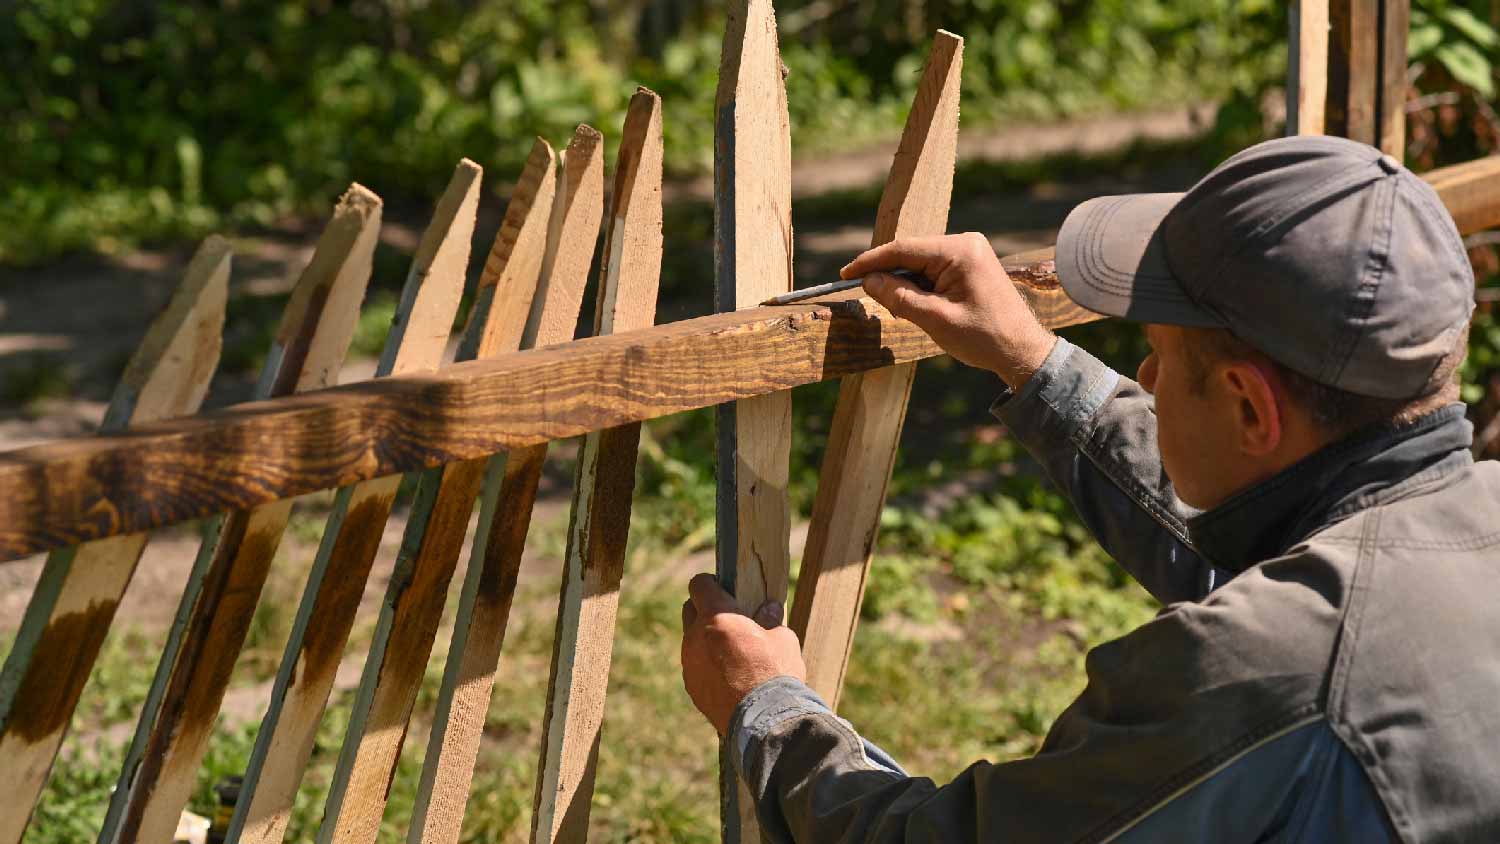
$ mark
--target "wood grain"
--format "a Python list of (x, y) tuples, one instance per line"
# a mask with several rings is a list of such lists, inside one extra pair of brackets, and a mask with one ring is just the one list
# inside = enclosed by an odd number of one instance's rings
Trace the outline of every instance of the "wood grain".
[[(314, 747), (314, 739), (402, 476), (390, 474), (338, 490), (274, 682), (270, 703), (257, 735), (229, 832), (230, 840), (263, 844), (282, 841), (299, 784)], [(420, 330), (391, 331), (375, 377), (436, 370), (442, 357), (462, 287), (478, 194), (478, 173), (461, 165), (462, 180), (446, 207), (442, 204), (417, 251), (425, 263), (414, 262), (401, 300), (409, 307), (394, 320), (401, 325), (420, 324)], [(475, 316), (487, 312), (496, 277), (486, 267), (464, 339), (482, 331), (485, 322)], [(524, 181), (511, 201), (514, 208), (525, 204)], [(503, 224), (495, 246), (507, 235)], [(551, 167), (550, 149), (544, 167)], [(503, 270), (504, 260), (493, 265)]]
[(1377, 102), (1377, 146), (1400, 161), (1404, 161), (1406, 148), (1406, 112), (1408, 41), (1410, 22), (1410, 0), (1378, 0), (1379, 34), (1379, 62)]
[(1330, 39), (1329, 44), (1328, 94), (1325, 123), (1326, 134), (1339, 135), (1373, 146), (1377, 140), (1377, 104), (1380, 89), (1378, 68), (1380, 47), (1378, 15), (1380, 0), (1329, 0)]
[[(196, 559), (106, 817), (100, 842), (169, 841), (189, 798), (229, 679), (254, 613), (262, 587), (291, 510), (291, 500), (279, 500), (228, 513), (212, 527)], [(314, 256), (294, 287), (257, 388), (258, 396), (266, 398), (330, 386), (346, 354), (370, 272), (381, 212), (379, 199), (356, 184), (344, 196), (319, 241)]]
[[(789, 118), (772, 0), (733, 0), (728, 5), (715, 108), (715, 308), (722, 312), (748, 307), (792, 288), (791, 153)], [(719, 582), (750, 612), (766, 599), (785, 600), (788, 585), (790, 521), (788, 491), (791, 415), (791, 394), (772, 392), (720, 407), (717, 412), (717, 535), (716, 566)], [(725, 754), (721, 751), (721, 826), (726, 843), (758, 838), (753, 809)]]
[(579, 305), (598, 238), (603, 204), (603, 137), (597, 130), (587, 125), (579, 125), (563, 154), (563, 175), (555, 196), (537, 295), (540, 305), (531, 310), (521, 348), (539, 348), (573, 339), (579, 315)]
[[(480, 519), (462, 591), (409, 830), (411, 842), (457, 842), (488, 706), (496, 662), (504, 633), (504, 614), (500, 619), (498, 633), (489, 623), (501, 592), (506, 614), (514, 585), (514, 575), (502, 583), (484, 580), (484, 549), (494, 518), (507, 460), (503, 454), (489, 460), (482, 493)], [(550, 187), (543, 203), (541, 191), (528, 207), (506, 223), (517, 231), (530, 233), (516, 238), (489, 317), (496, 344), (482, 348), (483, 357), (513, 351), (522, 345), (524, 332), (536, 299), (556, 199)], [(534, 149), (531, 165), (541, 164)], [(549, 156), (548, 173), (556, 173)], [(523, 267), (525, 271), (513, 273), (509, 267)]]
[[(20, 840), (55, 759), (111, 621), (145, 547), (146, 534), (126, 534), (50, 553), (0, 674), (0, 784), (6, 807), (0, 814), (0, 843), (14, 844)], [(227, 241), (212, 235), (198, 249), (166, 308), (156, 317), (118, 383), (100, 430), (114, 431), (145, 422), (190, 414), (201, 405), (220, 355), (232, 251)]]
[[(836, 708), (852, 644), (866, 580), (917, 364), (908, 363), (850, 376), (842, 381), (820, 475), (790, 625), (802, 641), (809, 685)], [(937, 32), (880, 203), (871, 247), (901, 238), (941, 235), (946, 229), (956, 159), (963, 39), (948, 32)]]
[[(420, 478), (394, 573), (386, 594), (329, 797), (318, 841), (369, 844), (375, 840), (416, 696), (419, 691), (468, 524), (489, 461), (483, 458), (458, 462), (424, 472)], [(571, 340), (602, 213), (602, 138), (596, 130), (581, 125), (565, 153), (562, 183), (554, 196), (553, 211), (530, 329), (539, 343)], [(479, 353), (499, 352), (493, 344), (478, 343)]]
[[(613, 633), (631, 512), (640, 426), (639, 422), (585, 435), (579, 451), (548, 692), (532, 826), (534, 842), (586, 841), (589, 815), (611, 658)], [(642, 88), (633, 96), (627, 113), (615, 173), (611, 212), (604, 242), (594, 327), (596, 336), (648, 327), (654, 322), (663, 246), (662, 170), (663, 158), (660, 98)]]
[[(437, 205), (434, 220), (417, 251), (413, 271), (403, 292), (403, 304), (410, 302), (421, 317), (404, 319), (399, 309), (381, 361), (381, 372), (428, 370), (438, 365), (461, 297), (478, 207), (481, 170), (465, 158)], [(384, 784), (376, 808), (363, 801), (368, 793), (357, 788), (370, 780), (351, 780), (348, 763), (355, 753), (389, 740), (389, 713), (379, 709), (371, 716), (368, 685), (361, 686), (332, 785), (319, 840), (327, 840), (337, 830), (354, 826), (362, 829), (372, 812), (377, 829), (384, 802)], [(452, 538), (453, 525), (448, 521), (460, 511), (450, 500), (456, 491), (435, 495), (430, 478), (443, 472), (435, 469), (424, 476), (412, 505), (407, 530), (419, 543), (430, 526), (435, 542), (460, 543), (468, 511), (459, 516), (458, 538)], [(344, 520), (342, 528), (362, 533), (348, 535), (351, 545), (361, 550), (355, 563), (368, 576), (365, 549), (378, 544), (390, 501), (382, 494), (366, 522)], [(365, 667), (365, 678), (381, 667), (383, 638), (389, 626), (388, 612), (383, 612)], [(404, 541), (391, 583), (423, 577), (409, 566), (410, 548)], [(409, 673), (414, 665), (419, 679), (426, 655), (414, 655), (412, 660), (397, 659), (390, 670)], [(373, 734), (365, 730), (370, 719), (378, 726)], [(348, 639), (346, 629), (337, 631), (339, 641)], [(357, 606), (357, 594), (343, 599)], [(323, 668), (324, 678), (335, 669)], [(381, 772), (371, 772), (374, 779), (382, 778)], [(322, 689), (320, 706), (328, 692)], [(321, 678), (320, 686), (332, 682)], [(470, 325), (483, 325), (473, 318)], [(414, 271), (425, 264), (425, 272)]]
[(1329, 0), (1294, 0), (1290, 11), (1289, 68), (1287, 92), (1287, 135), (1318, 135), (1325, 133), (1325, 109), (1328, 96), (1329, 40)]
[(1500, 226), (1500, 154), (1482, 158), (1420, 174), (1436, 190), (1461, 232), (1466, 235)]

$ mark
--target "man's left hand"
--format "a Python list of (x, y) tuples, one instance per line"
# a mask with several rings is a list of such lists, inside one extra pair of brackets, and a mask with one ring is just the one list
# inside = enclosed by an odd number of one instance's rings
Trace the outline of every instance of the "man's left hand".
[(712, 575), (706, 573), (695, 576), (689, 583), (690, 599), (682, 607), (684, 632), (682, 646), (683, 681), (688, 694), (721, 736), (726, 736), (734, 709), (750, 692), (765, 681), (784, 674), (805, 681), (806, 671), (797, 635), (781, 623), (784, 614), (781, 603), (770, 600), (760, 607), (753, 618), (742, 613)]

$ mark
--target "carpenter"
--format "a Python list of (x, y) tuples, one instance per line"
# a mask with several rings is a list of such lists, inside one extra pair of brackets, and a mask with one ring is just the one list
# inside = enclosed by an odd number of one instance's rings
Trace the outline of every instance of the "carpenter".
[[(1151, 349), (1132, 380), (1045, 329), (1028, 310), (982, 235), (896, 241), (858, 256), (844, 271), (896, 315), (912, 320), (956, 359), (997, 373), (1006, 386), (992, 410), (1041, 463), (1106, 550), (1165, 605), (1153, 620), (1088, 654), (1086, 686), (1032, 757), (1003, 764), (977, 762), (947, 785), (909, 774), (807, 688), (798, 644), (775, 604), (745, 618), (707, 574), (694, 579), (684, 608), (683, 681), (697, 706), (724, 737), (770, 841), (1500, 842), (1500, 620), (1493, 589), (1500, 566), (1500, 464), (1476, 461), (1454, 374), (1465, 352), (1475, 282), (1455, 225), (1430, 186), (1372, 147), (1333, 137), (1291, 137), (1258, 144), (1227, 160), (1187, 192), (1092, 199), (1072, 212), (1058, 237), (1058, 276), (1069, 295), (1083, 307), (1143, 324)], [(887, 273), (898, 268), (920, 272), (936, 284), (932, 293)]]

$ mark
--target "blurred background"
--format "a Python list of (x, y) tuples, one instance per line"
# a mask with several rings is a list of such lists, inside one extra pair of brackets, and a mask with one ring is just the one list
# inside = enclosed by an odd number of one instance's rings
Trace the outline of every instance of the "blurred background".
[[(203, 235), (219, 231), (236, 246), (224, 355), (208, 406), (247, 399), (286, 297), (339, 193), (356, 180), (384, 197), (386, 226), (344, 382), (370, 375), (431, 204), (462, 155), (487, 168), (471, 286), (534, 135), (561, 149), (577, 122), (595, 124), (613, 145), (634, 85), (662, 94), (668, 176), (665, 260), (659, 322), (707, 313), (712, 291), (712, 111), (723, 25), (721, 4), (702, 0), (371, 0), (350, 2), (26, 0), (6, 5), (0, 33), (0, 397), (0, 449), (94, 429), (119, 373)], [(1283, 4), (1264, 0), (781, 0), (777, 6), (793, 134), (797, 283), (825, 281), (869, 240), (879, 193), (934, 29), (966, 37), (961, 146), (950, 231), (983, 230), (1002, 254), (1048, 244), (1074, 204), (1107, 192), (1184, 189), (1227, 154), (1283, 130), (1287, 19)], [(1082, 687), (1081, 654), (1151, 616), (1154, 606), (1088, 538), (1068, 508), (985, 411), (999, 382), (940, 359), (921, 366), (844, 702), (845, 714), (911, 769), (943, 780), (981, 756), (999, 760), (1032, 752), (1057, 712)], [(718, 835), (712, 734), (680, 692), (677, 610), (688, 575), (712, 568), (713, 476), (711, 413), (659, 419), (646, 427), (594, 815), (596, 840), (711, 841)], [(158, 532), (121, 609), (27, 841), (72, 841), (94, 834), (199, 538), (192, 524)], [(553, 448), (466, 823), (472, 840), (523, 840), (527, 831), (572, 473), (572, 449)], [(1500, 0), (1413, 0), (1407, 164), (1419, 171), (1500, 151)], [(212, 815), (214, 782), (243, 768), (331, 497), (320, 493), (299, 502), (236, 675), (194, 807)], [(1468, 239), (1481, 287), (1464, 389), (1485, 455), (1500, 454), (1500, 232)], [(397, 508), (288, 839), (311, 837), (405, 514)], [(800, 548), (833, 402), (832, 384), (795, 391), (794, 551)], [(448, 635), (441, 634), (387, 815), (386, 840), (402, 840)], [(0, 566), (0, 653), (5, 653), (41, 566), (34, 560)], [(1137, 329), (1102, 323), (1069, 334), (1128, 373), (1143, 353)]]

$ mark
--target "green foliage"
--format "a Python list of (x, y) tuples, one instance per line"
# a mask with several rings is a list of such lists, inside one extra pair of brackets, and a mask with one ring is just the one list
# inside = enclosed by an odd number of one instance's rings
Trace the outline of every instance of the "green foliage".
[[(36, 262), (71, 249), (118, 250), (144, 239), (180, 238), (217, 228), (269, 223), (295, 212), (321, 213), (350, 180), (360, 180), (384, 196), (431, 198), (461, 155), (486, 164), (492, 187), (510, 181), (536, 134), (560, 142), (577, 122), (591, 121), (613, 136), (634, 83), (647, 84), (664, 96), (669, 167), (701, 172), (711, 164), (712, 111), (723, 22), (720, 6), (701, 0), (642, 0), (609, 8), (587, 0), (394, 0), (357, 4), (244, 0), (211, 6), (179, 0), (148, 4), (103, 0), (23, 0), (0, 32), (0, 131), (0, 262)], [(785, 0), (779, 4), (790, 113), (799, 149), (839, 145), (898, 130), (912, 96), (932, 29), (942, 26), (966, 35), (965, 107), (968, 124), (1217, 96), (1270, 59), (1243, 49), (1241, 5), (1225, 0), (1093, 0), (1008, 2)]]
[(28, 406), (45, 399), (66, 397), (73, 391), (75, 378), (66, 361), (58, 357), (45, 356), (25, 361), (6, 369), (0, 383), (0, 400), (13, 406)]
[(1410, 60), (1414, 62), (1435, 61), (1441, 64), (1456, 81), (1472, 89), (1483, 98), (1490, 99), (1496, 95), (1495, 80), (1496, 65), (1493, 58), (1500, 49), (1500, 34), (1493, 25), (1477, 16), (1479, 3), (1466, 4), (1449, 0), (1419, 0), (1414, 4), (1408, 46)]

